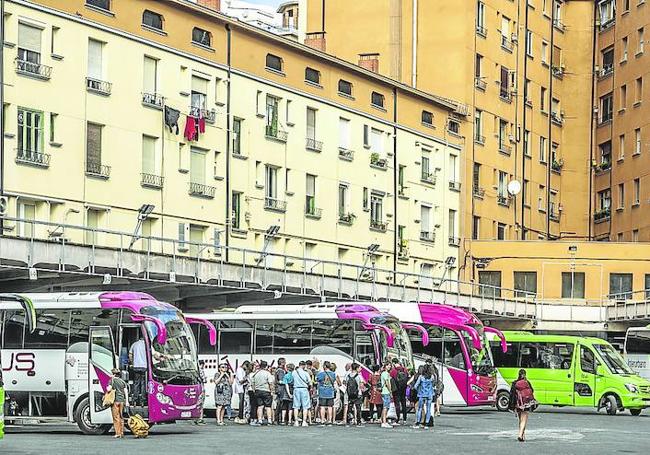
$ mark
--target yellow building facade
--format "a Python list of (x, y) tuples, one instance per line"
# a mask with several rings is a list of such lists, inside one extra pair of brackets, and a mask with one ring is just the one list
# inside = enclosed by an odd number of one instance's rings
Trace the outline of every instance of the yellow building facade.
[[(373, 262), (373, 267), (457, 278), (462, 233), (462, 170), (466, 144), (462, 139), (468, 124), (462, 104), (425, 93), (307, 47), (236, 22), (191, 1), (112, 2), (107, 0), (8, 0), (5, 13), (3, 202), (5, 235), (218, 259), (224, 245), (252, 251), (248, 257), (231, 257), (226, 260), (261, 263), (270, 268), (298, 268), (305, 259), (333, 264)], [(90, 230), (82, 234), (63, 225), (82, 225)], [(277, 254), (293, 258), (279, 263)], [(337, 273), (335, 264), (322, 273)]]

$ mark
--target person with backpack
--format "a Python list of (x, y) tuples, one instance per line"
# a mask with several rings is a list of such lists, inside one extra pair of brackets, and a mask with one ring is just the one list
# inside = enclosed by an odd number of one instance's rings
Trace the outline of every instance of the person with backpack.
[[(363, 381), (359, 372), (359, 364), (355, 363), (350, 365), (350, 370), (346, 377), (346, 387), (349, 413), (346, 413), (345, 419), (346, 423), (353, 422), (358, 426), (362, 426), (362, 415), (361, 411), (362, 395), (362, 387)], [(353, 420), (347, 420), (351, 415)]]
[[(431, 418), (431, 408), (434, 392), (434, 384), (432, 372), (430, 365), (426, 365), (420, 368), (422, 372), (418, 377), (413, 387), (417, 392), (418, 406), (417, 404), (416, 420), (412, 428), (419, 428), (424, 429), (426, 423), (428, 423)], [(422, 420), (423, 414), (423, 407), (426, 411), (426, 415), (424, 420)]]
[[(369, 418), (371, 422), (379, 423), (382, 414), (383, 402), (381, 394), (381, 380), (380, 365), (372, 365), (372, 373), (369, 380)], [(373, 416), (376, 407), (377, 412), (376, 417), (373, 421)]]
[(332, 370), (331, 372), (331, 365), (329, 361), (325, 361), (323, 364), (323, 370), (316, 375), (316, 381), (318, 385), (319, 406), (320, 410), (321, 426), (329, 425), (330, 427), (334, 422), (334, 414), (333, 409), (335, 394), (335, 385), (340, 384), (340, 380)]
[(526, 377), (526, 369), (520, 369), (518, 373), (518, 379), (513, 382), (511, 386), (509, 404), (508, 409), (515, 412), (519, 421), (519, 429), (518, 442), (525, 442), (525, 434), (529, 413), (533, 411), (538, 407), (538, 403), (534, 396), (534, 389)]
[(104, 402), (110, 406), (113, 424), (115, 432), (114, 438), (123, 438), (124, 432), (123, 411), (127, 401), (127, 384), (121, 377), (121, 371), (115, 367), (112, 371), (113, 376), (110, 380), (106, 391), (106, 395), (112, 395), (110, 403), (106, 403), (107, 399), (105, 395)]
[(403, 422), (407, 422), (407, 415), (408, 409), (406, 403), (406, 393), (410, 376), (407, 369), (401, 365), (399, 359), (395, 358), (392, 360), (393, 366), (390, 372), (392, 382), (394, 387), (393, 396), (393, 402), (395, 403), (396, 419), (395, 424), (400, 425), (400, 414), (401, 414)]

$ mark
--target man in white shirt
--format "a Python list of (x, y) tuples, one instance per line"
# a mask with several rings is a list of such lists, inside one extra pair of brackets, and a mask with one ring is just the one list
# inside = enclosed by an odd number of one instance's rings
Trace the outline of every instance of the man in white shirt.
[(147, 406), (146, 392), (146, 388), (148, 364), (146, 352), (146, 345), (142, 336), (131, 346), (129, 353), (129, 361), (132, 367), (134, 378), (134, 384), (133, 389), (134, 401), (136, 406)]
[(248, 374), (251, 370), (251, 365), (249, 361), (245, 361), (236, 369), (235, 378), (233, 384), (233, 393), (238, 395), (239, 401), (239, 409), (238, 416), (235, 420), (236, 423), (245, 424), (246, 420), (244, 419), (245, 403), (245, 397), (248, 387)]

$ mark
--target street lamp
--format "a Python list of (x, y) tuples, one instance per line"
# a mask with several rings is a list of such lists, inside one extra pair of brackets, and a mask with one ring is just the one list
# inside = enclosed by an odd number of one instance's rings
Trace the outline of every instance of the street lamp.
[(130, 243), (128, 249), (132, 248), (134, 244), (140, 237), (138, 234), (140, 231), (142, 224), (155, 209), (155, 205), (149, 204), (143, 204), (138, 210), (136, 227)]

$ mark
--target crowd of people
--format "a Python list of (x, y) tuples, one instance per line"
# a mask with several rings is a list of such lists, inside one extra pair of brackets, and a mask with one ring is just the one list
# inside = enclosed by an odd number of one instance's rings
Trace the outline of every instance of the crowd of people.
[(410, 406), (416, 410), (413, 428), (428, 428), (433, 426), (435, 416), (439, 414), (443, 386), (436, 368), (430, 360), (415, 371), (410, 371), (396, 359), (372, 367), (370, 375), (365, 380), (358, 363), (345, 364), (345, 374), (337, 375), (337, 365), (328, 361), (321, 362), (317, 359), (301, 361), (296, 365), (279, 358), (272, 367), (264, 360), (255, 362), (245, 361), (233, 371), (228, 363), (220, 364), (218, 371), (210, 381), (214, 387), (217, 425), (224, 425), (224, 418), (232, 413), (230, 405), (235, 394), (238, 399), (238, 414), (234, 419), (235, 423), (255, 426), (268, 425), (282, 425), (307, 426), (317, 424), (322, 426), (339, 425), (361, 425), (375, 423), (387, 429), (397, 425), (407, 424), (407, 416)]

